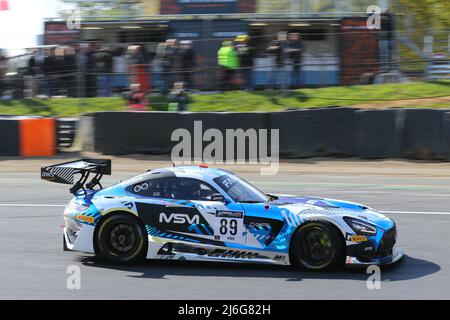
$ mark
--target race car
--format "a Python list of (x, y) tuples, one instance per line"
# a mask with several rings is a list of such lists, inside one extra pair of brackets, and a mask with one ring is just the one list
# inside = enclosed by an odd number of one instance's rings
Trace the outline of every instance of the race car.
[[(48, 181), (73, 185), (70, 189), (74, 196), (64, 211), (65, 224), (63, 238), (64, 249), (95, 254), (114, 263), (128, 264), (145, 259), (158, 259), (245, 262), (288, 265), (289, 264), (314, 270), (323, 270), (345, 265), (386, 265), (399, 261), (404, 253), (395, 246), (397, 235), (396, 225), (393, 220), (364, 205), (332, 199), (265, 193), (233, 173), (222, 169), (209, 168), (205, 165), (171, 167), (152, 170), (105, 188), (100, 183), (102, 176), (111, 174), (111, 161), (99, 159), (82, 159), (41, 168), (41, 178)], [(76, 174), (80, 178), (74, 183)]]

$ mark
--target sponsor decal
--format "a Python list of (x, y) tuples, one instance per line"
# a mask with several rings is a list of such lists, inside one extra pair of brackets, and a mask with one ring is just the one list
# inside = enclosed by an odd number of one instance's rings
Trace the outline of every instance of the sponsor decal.
[(241, 211), (235, 211), (221, 210), (217, 210), (216, 213), (216, 217), (225, 218), (242, 218), (243, 216), (243, 212)]
[(285, 259), (286, 257), (282, 255), (277, 255), (272, 259), (275, 261), (285, 261)]
[(348, 241), (357, 242), (364, 242), (368, 241), (367, 237), (364, 235), (348, 235), (347, 238)]
[[(146, 191), (149, 187), (149, 183), (146, 182), (139, 185), (135, 185), (133, 188), (133, 191), (136, 193), (138, 193), (142, 191)], [(150, 185), (151, 187), (151, 182)]]
[(200, 222), (200, 217), (197, 215), (191, 216), (187, 214), (179, 213), (174, 213), (167, 215), (166, 213), (162, 212), (161, 212), (159, 216), (159, 222), (162, 223), (187, 224), (185, 223), (192, 224), (199, 224)]
[(126, 207), (131, 210), (132, 208), (133, 210), (133, 203), (128, 201), (122, 201), (121, 203)]
[(94, 223), (94, 217), (86, 216), (87, 215), (78, 214), (76, 217), (77, 220), (82, 221), (89, 223)]
[(264, 227), (269, 228), (271, 227), (270, 223), (258, 222), (251, 222), (247, 224), (247, 227), (252, 228)]
[(215, 257), (236, 258), (250, 259), (255, 258), (259, 255), (256, 253), (241, 251), (231, 250), (217, 249), (210, 253), (209, 252), (208, 256)]

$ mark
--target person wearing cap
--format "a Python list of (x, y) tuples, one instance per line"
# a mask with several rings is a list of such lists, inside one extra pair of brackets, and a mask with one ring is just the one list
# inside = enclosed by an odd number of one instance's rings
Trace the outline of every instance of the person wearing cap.
[(231, 90), (233, 87), (233, 83), (235, 72), (239, 67), (239, 60), (236, 52), (231, 41), (223, 41), (221, 47), (218, 51), (217, 56), (218, 54), (218, 64), (221, 69), (222, 76), (220, 85), (226, 90)]
[(243, 82), (243, 88), (246, 90), (253, 90), (252, 82), (253, 60), (253, 48), (249, 46), (248, 42), (249, 42), (249, 35), (238, 35), (235, 40), (236, 44), (235, 48), (238, 55), (239, 59), (241, 74)]

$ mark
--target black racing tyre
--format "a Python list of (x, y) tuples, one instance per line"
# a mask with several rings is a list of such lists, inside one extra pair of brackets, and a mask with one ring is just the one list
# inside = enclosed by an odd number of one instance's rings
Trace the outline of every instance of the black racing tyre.
[(345, 243), (339, 231), (333, 226), (328, 223), (322, 222), (312, 222), (304, 225), (297, 229), (293, 236), (291, 244), (291, 254), (292, 264), (296, 266), (301, 266), (311, 270), (329, 270), (338, 267), (343, 266), (345, 261)]
[(148, 240), (143, 227), (137, 218), (125, 213), (117, 213), (110, 216), (100, 225), (98, 230), (95, 235), (95, 241), (96, 253), (102, 258), (114, 263), (125, 264), (131, 264), (145, 259), (148, 246)]

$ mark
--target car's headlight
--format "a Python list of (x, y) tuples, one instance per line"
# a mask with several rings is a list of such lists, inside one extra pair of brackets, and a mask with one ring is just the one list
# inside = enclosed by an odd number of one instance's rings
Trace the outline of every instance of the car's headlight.
[(349, 226), (358, 234), (373, 236), (376, 235), (377, 231), (376, 227), (364, 221), (348, 217), (344, 217), (344, 219)]

